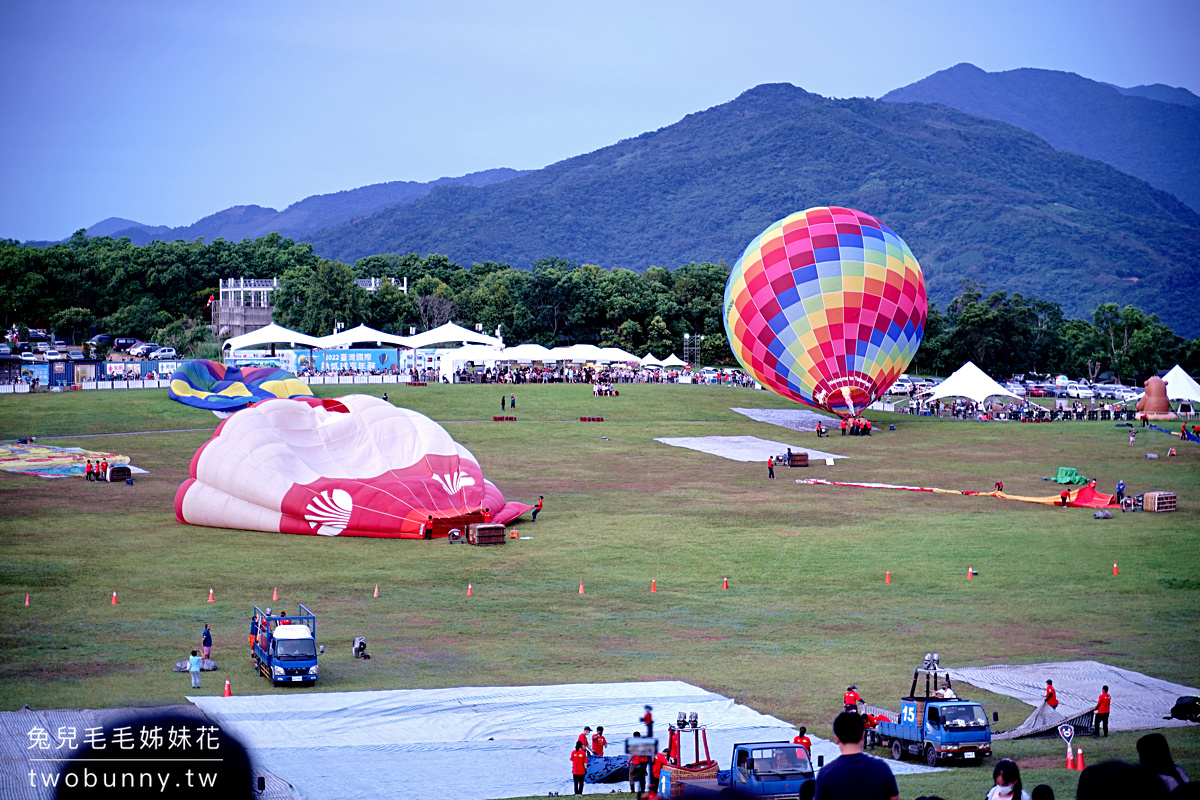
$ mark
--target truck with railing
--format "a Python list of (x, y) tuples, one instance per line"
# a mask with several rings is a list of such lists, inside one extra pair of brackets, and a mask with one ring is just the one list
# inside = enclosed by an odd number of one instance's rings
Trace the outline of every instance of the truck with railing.
[[(899, 715), (889, 711), (886, 719), (879, 721), (869, 737), (869, 743), (890, 747), (893, 758), (900, 760), (910, 756), (921, 759), (930, 767), (952, 762), (961, 765), (978, 763), (991, 755), (991, 728), (985, 709), (980, 703), (958, 697), (952, 686), (949, 674), (939, 675), (937, 660), (927, 655), (923, 666), (914, 671), (912, 686), (907, 697), (902, 697)], [(921, 674), (925, 676), (924, 695), (918, 695), (918, 681)]]
[(325, 648), (316, 644), (316, 617), (305, 605), (299, 604), (297, 615), (277, 614), (254, 605), (251, 626), (252, 649), (251, 656), (256, 669), (262, 675), (271, 680), (273, 685), (315, 684), (318, 679), (318, 656)]

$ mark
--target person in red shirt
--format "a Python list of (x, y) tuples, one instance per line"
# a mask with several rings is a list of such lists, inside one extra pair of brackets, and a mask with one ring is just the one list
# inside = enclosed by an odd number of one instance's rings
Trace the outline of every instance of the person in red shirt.
[[(640, 755), (631, 755), (629, 758), (629, 768), (628, 775), (630, 786), (630, 792), (640, 799), (645, 791), (645, 786), (647, 769), (648, 757)], [(632, 735), (635, 738), (640, 738), (642, 734), (638, 731), (634, 731)]]
[(652, 708), (649, 704), (644, 706), (646, 712), (640, 720), (646, 727), (647, 731), (646, 736), (649, 738), (653, 738), (653, 727)]
[(767, 465), (768, 467), (768, 475), (769, 479), (775, 479), (774, 468), (774, 457), (768, 457)]
[(842, 436), (846, 436), (847, 432), (847, 420), (844, 418), (842, 418), (840, 423), (841, 433)]
[(100, 462), (100, 469), (97, 478), (99, 480), (108, 481), (108, 462), (105, 460)]
[(649, 797), (657, 797), (657, 790), (663, 766), (669, 763), (669, 747), (655, 755), (650, 767), (650, 775), (651, 779)]
[(1045, 703), (1050, 707), (1055, 709), (1058, 705), (1058, 701), (1056, 695), (1056, 691), (1053, 686), (1052, 680), (1047, 679), (1046, 683), (1047, 689), (1046, 687)]
[(807, 731), (806, 727), (802, 726), (798, 730), (798, 735), (793, 739), (793, 743), (799, 744), (805, 749), (805, 758), (811, 762), (811, 739), (806, 735)]
[(844, 695), (844, 711), (858, 713), (858, 704), (865, 702), (857, 692), (857, 687), (854, 685), (850, 685)]
[(587, 768), (587, 758), (588, 754), (582, 741), (576, 741), (575, 748), (571, 753), (570, 758), (572, 765), (572, 772), (574, 784), (574, 795), (583, 795), (584, 782)]
[(85, 477), (86, 481), (91, 482), (95, 479), (93, 474), (94, 468), (92, 463), (90, 459), (86, 462), (85, 471)]
[(603, 734), (604, 726), (598, 726), (595, 733), (592, 738), (591, 743), (591, 749), (593, 754), (598, 757), (602, 757), (607, 743), (607, 741)]
[(1099, 738), (1099, 730), (1102, 723), (1105, 730), (1104, 735), (1107, 738), (1109, 731), (1109, 718), (1111, 698), (1108, 692), (1109, 687), (1106, 685), (1102, 687), (1102, 692), (1099, 696), (1095, 713), (1093, 733), (1093, 737)]
[(588, 751), (589, 747), (589, 734), (593, 731), (589, 726), (585, 726), (582, 732), (577, 739), (577, 745), (582, 745), (585, 751)]
[(490, 523), (492, 519), (492, 515), (489, 508), (484, 508), (482, 514), (484, 523)]
[(544, 496), (540, 496), (532, 512), (532, 521), (536, 521), (537, 515), (543, 509), (543, 504)]
[(1062, 507), (1067, 507), (1070, 495), (1069, 490), (1064, 489), (1060, 494), (1061, 503)]

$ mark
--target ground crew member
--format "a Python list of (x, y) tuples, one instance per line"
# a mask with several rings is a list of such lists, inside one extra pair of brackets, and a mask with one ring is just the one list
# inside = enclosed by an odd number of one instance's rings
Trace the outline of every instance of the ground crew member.
[(995, 481), (995, 487), (994, 491), (999, 492), (1003, 492), (1004, 485), (1002, 481)]
[(1060, 498), (1062, 507), (1067, 507), (1069, 499), (1070, 494), (1069, 490), (1064, 489), (1060, 494)]
[[(646, 773), (648, 757), (639, 755), (631, 755), (629, 758), (629, 769), (628, 774), (631, 794), (633, 793), (640, 799), (645, 790)], [(636, 738), (640, 738), (642, 734), (638, 731), (634, 731), (632, 736)]]
[(867, 436), (871, 436), (872, 425), (869, 419), (864, 419), (864, 426), (863, 435)]
[(825, 435), (822, 426), (821, 422), (818, 421), (817, 423), (816, 432), (819, 439)]
[(774, 468), (774, 461), (773, 457), (768, 457), (768, 475), (769, 479), (775, 479)]
[(583, 795), (584, 782), (587, 766), (587, 753), (583, 741), (577, 741), (574, 749), (571, 753), (570, 758), (572, 765), (572, 772), (574, 784), (574, 795)]
[(591, 727), (585, 726), (582, 732), (577, 739), (577, 746), (581, 744), (586, 752), (589, 747), (589, 735), (592, 731)]
[(1126, 486), (1125, 482), (1122, 480), (1118, 480), (1116, 486), (1116, 491), (1115, 498), (1118, 504), (1123, 500)]
[(108, 462), (105, 460), (100, 462), (100, 468), (98, 480), (108, 481), (108, 470), (109, 466)]
[(86, 462), (85, 471), (85, 480), (91, 483), (94, 479), (93, 465), (90, 459)]
[(482, 514), (484, 523), (490, 523), (492, 519), (492, 516), (490, 512), (490, 508), (484, 508)]
[(607, 741), (603, 734), (604, 726), (598, 726), (595, 733), (592, 738), (591, 750), (594, 755), (598, 757), (602, 757)]
[(644, 706), (646, 712), (640, 720), (646, 727), (647, 731), (647, 738), (653, 738), (653, 727), (652, 708), (649, 704)]
[(532, 521), (536, 521), (537, 515), (543, 509), (543, 504), (544, 496), (540, 496), (533, 510), (532, 515)]
[(1058, 705), (1058, 702), (1055, 690), (1051, 679), (1047, 679), (1046, 684), (1046, 692), (1045, 701), (1048, 706), (1055, 709)]
[(865, 702), (857, 692), (857, 687), (854, 685), (850, 685), (844, 695), (844, 710), (850, 712), (858, 713), (858, 704)]
[(651, 779), (650, 788), (650, 797), (657, 797), (657, 791), (663, 766), (669, 763), (669, 755), (670, 749), (668, 748), (655, 755), (650, 767), (650, 775)]
[(1093, 737), (1099, 738), (1099, 730), (1102, 723), (1104, 730), (1104, 736), (1107, 737), (1109, 732), (1109, 715), (1110, 711), (1111, 697), (1108, 692), (1109, 687), (1106, 685), (1102, 687), (1102, 691), (1098, 698), (1094, 721)]
[(841, 432), (841, 436), (846, 436), (847, 430), (847, 421), (844, 417), (840, 422)]
[(804, 748), (807, 760), (811, 761), (811, 740), (806, 734), (806, 727), (802, 726), (798, 730), (798, 735), (793, 739), (793, 743), (799, 744)]

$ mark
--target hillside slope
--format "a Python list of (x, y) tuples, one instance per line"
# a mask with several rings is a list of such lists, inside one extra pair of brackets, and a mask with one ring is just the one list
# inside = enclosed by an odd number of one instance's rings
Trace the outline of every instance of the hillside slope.
[(1200, 277), (1200, 217), (1173, 196), (1099, 162), (1056, 150), (1034, 135), (1007, 124), (971, 116), (946, 107), (865, 100), (829, 100), (786, 84), (756, 86), (731, 102), (689, 116), (675, 124), (486, 188), (442, 187), (413, 203), (327, 230), (309, 239), (321, 255), (351, 261), (371, 253), (439, 252), (463, 263), (493, 259), (524, 267), (543, 256), (638, 269), (706, 260), (732, 262), (765, 226), (795, 210), (826, 204), (850, 205), (880, 217), (904, 237), (923, 264), (933, 300), (945, 304), (966, 278), (999, 289), (1059, 301), (1069, 315), (1088, 316), (1100, 301), (1131, 302), (1158, 313), (1181, 334), (1200, 334), (1200, 313), (1187, 295)]
[[(1035, 133), (1056, 148), (1100, 160), (1175, 195), (1193, 208), (1200, 211), (1200, 109), (1187, 104), (1198, 99), (1185, 90), (1156, 85), (1121, 89), (1070, 73), (1033, 68), (991, 74), (969, 64), (961, 64), (884, 95), (884, 101), (938, 103), (975, 115), (1004, 121)], [(1169, 103), (1140, 94), (1173, 98)]]

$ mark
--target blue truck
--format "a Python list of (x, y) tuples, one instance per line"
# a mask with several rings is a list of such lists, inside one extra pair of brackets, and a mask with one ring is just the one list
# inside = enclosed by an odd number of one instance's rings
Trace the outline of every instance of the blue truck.
[[(909, 756), (923, 760), (929, 767), (951, 763), (963, 765), (977, 764), (991, 755), (991, 730), (986, 711), (980, 703), (957, 697), (946, 672), (943, 685), (935, 662), (931, 665), (927, 657), (926, 666), (915, 671), (909, 696), (901, 698), (901, 708), (896, 721), (880, 721), (874, 731), (870, 732), (869, 743), (890, 747), (893, 758), (900, 761)], [(917, 696), (918, 678), (923, 672), (925, 676), (924, 696)]]
[(318, 655), (325, 649), (316, 645), (316, 616), (301, 603), (297, 615), (273, 614), (269, 608), (265, 611), (254, 605), (250, 632), (252, 640), (252, 659), (257, 671), (276, 685), (314, 685), (318, 679)]
[[(815, 773), (804, 746), (782, 740), (734, 744), (730, 770), (718, 772), (718, 777), (706, 779), (688, 779), (680, 783), (671, 783), (668, 793), (659, 797), (680, 798), (725, 798), (752, 797), (763, 800), (797, 800), (805, 783), (815, 780)], [(676, 789), (682, 785), (682, 793)]]

